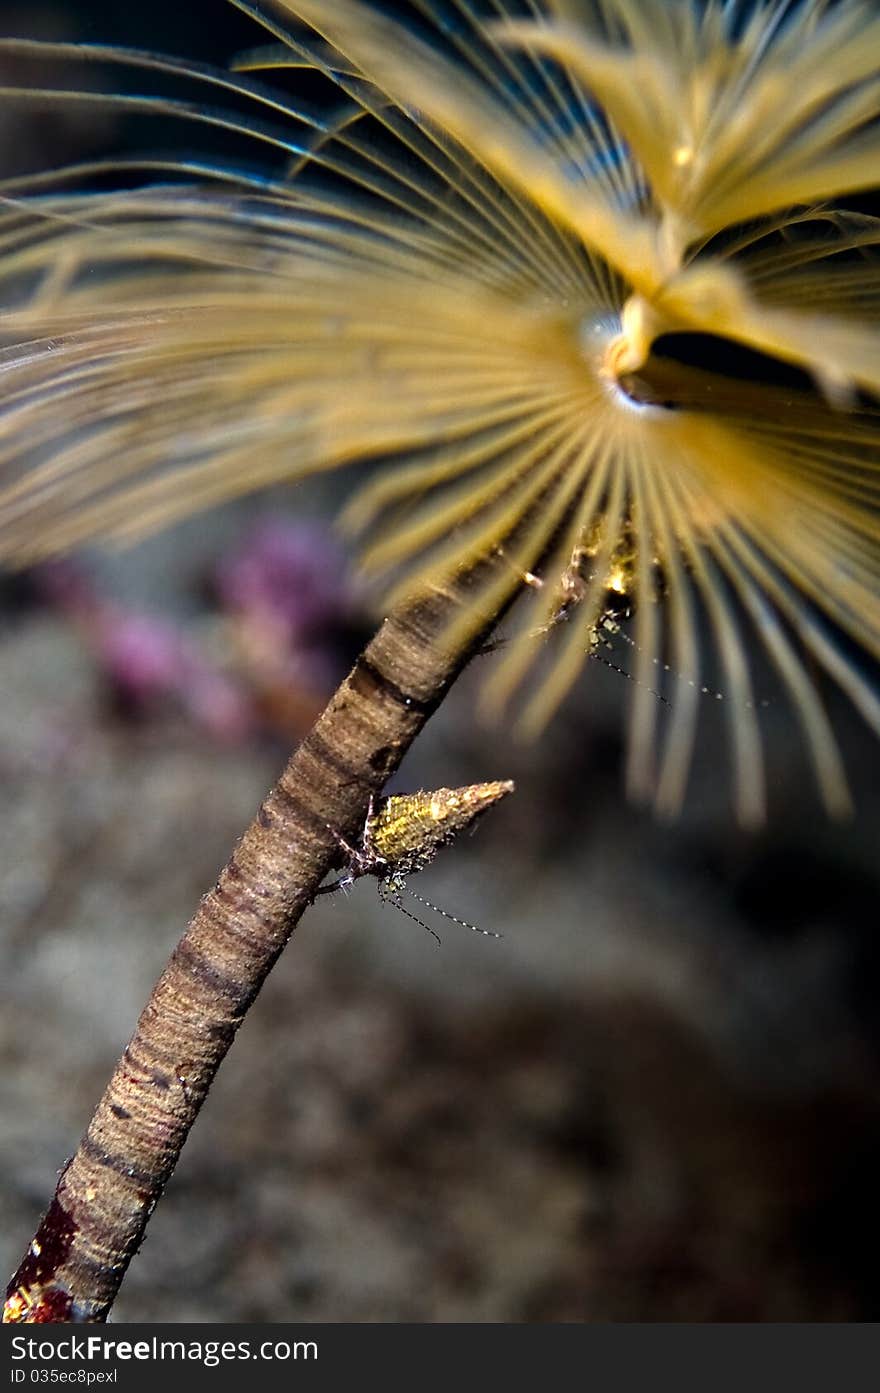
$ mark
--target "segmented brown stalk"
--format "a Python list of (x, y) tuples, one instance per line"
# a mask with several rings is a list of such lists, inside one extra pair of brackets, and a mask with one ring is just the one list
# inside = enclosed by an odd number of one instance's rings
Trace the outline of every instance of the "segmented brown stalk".
[(439, 642), (452, 613), (480, 578), (475, 574), (386, 620), (264, 801), (211, 890), (205, 895), (153, 992), (73, 1158), (62, 1171), (53, 1201), (8, 1288), (3, 1322), (104, 1321), (217, 1070), (266, 977), (330, 868), (341, 861), (340, 839), (355, 840), (362, 829), (371, 795), (380, 791), (470, 655), (472, 645), (451, 652)]

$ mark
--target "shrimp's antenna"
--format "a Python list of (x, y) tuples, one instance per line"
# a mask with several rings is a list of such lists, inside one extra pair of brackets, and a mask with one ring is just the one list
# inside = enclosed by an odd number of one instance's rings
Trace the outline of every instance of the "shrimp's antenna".
[[(651, 662), (660, 669), (693, 687), (697, 685), (693, 679), (687, 677), (657, 656), (652, 656)], [(698, 689), (701, 695), (714, 698), (719, 701), (724, 701), (724, 693), (707, 685), (701, 685)], [(639, 644), (618, 625), (613, 632), (636, 651), (641, 651)], [(747, 701), (743, 703), (746, 709), (768, 708), (771, 704), (769, 699), (763, 698), (757, 702)], [(593, 653), (589, 656), (614, 667), (598, 654)], [(624, 676), (630, 676), (623, 668), (614, 668)], [(660, 700), (669, 705), (669, 701), (660, 695)]]
[[(645, 686), (638, 678), (624, 668), (616, 664), (601, 654), (591, 650), (587, 656), (594, 661), (598, 662), (617, 674), (632, 682), (637, 686)], [(670, 707), (672, 703), (660, 692), (652, 687), (646, 686), (646, 690), (665, 706)]]
[[(415, 915), (404, 906), (400, 897), (399, 890), (393, 889), (384, 890), (380, 882), (380, 892), (383, 900), (391, 904), (407, 917), (431, 934), (440, 947), (442, 941), (436, 931), (429, 925)], [(411, 895), (417, 899), (422, 899), (411, 891)]]
[(500, 933), (486, 929), (464, 920), (448, 912), (414, 891), (407, 885), (403, 886), (409, 895), (424, 906), (459, 925), (480, 934), (498, 939), (504, 937)]

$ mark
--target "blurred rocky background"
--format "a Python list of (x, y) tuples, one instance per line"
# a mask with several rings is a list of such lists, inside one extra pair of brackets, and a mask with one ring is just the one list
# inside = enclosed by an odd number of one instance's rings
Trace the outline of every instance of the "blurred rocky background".
[[(858, 804), (854, 821), (835, 827), (821, 814), (793, 717), (764, 668), (756, 669), (770, 768), (772, 822), (762, 834), (741, 834), (731, 819), (723, 703), (707, 697), (690, 799), (680, 822), (663, 828), (622, 798), (622, 731), (630, 684), (596, 662), (541, 743), (527, 748), (474, 720), (475, 691), (486, 657), (472, 667), (408, 757), (396, 786), (412, 788), (513, 776), (518, 791), (413, 887), (454, 914), (505, 934), (499, 943), (437, 919), (442, 945), (379, 899), (370, 880), (308, 912), (238, 1036), (114, 1308), (117, 1320), (290, 1321), (845, 1321), (878, 1319), (880, 1072), (877, 827), (880, 790), (878, 747), (842, 698), (827, 694)], [(91, 554), (0, 581), (0, 1264), (13, 1270), (165, 957), (279, 768), (370, 632), (370, 602), (327, 527), (336, 500), (325, 486), (295, 493), (279, 490), (189, 523), (122, 556)], [(126, 42), (217, 59), (255, 40), (242, 16), (213, 0), (185, 7), (158, 0), (138, 17), (107, 3), (0, 4), (3, 32)], [(37, 168), (141, 138), (126, 122), (34, 111), (0, 125), (3, 169)], [(608, 658), (625, 667), (630, 655), (621, 644)]]

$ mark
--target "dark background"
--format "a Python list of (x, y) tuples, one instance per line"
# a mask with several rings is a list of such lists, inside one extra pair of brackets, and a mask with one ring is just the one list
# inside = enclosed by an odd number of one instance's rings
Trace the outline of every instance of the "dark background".
[[(499, 943), (439, 921), (442, 945), (377, 900), (370, 881), (310, 912), (239, 1035), (123, 1289), (116, 1313), (123, 1320), (288, 1321), (866, 1320), (878, 1317), (876, 1177), (880, 1163), (877, 906), (878, 749), (843, 698), (827, 694), (858, 804), (853, 822), (835, 827), (821, 813), (791, 713), (758, 663), (755, 687), (771, 699), (764, 719), (772, 795), (769, 829), (747, 836), (733, 825), (722, 711), (707, 700), (690, 800), (680, 822), (665, 829), (624, 802), (620, 777), (627, 681), (595, 663), (540, 745), (525, 749), (473, 721), (477, 673), (467, 674), (407, 760), (398, 784), (410, 788), (515, 776), (518, 792), (416, 886), (449, 911), (505, 934)], [(82, 636), (39, 586), (7, 577), (0, 612), (0, 1062), (0, 1265), (13, 1270), (152, 983), (192, 910), (277, 771), (293, 731), (271, 719), (241, 738), (219, 741), (173, 704), (135, 713), (123, 708)], [(337, 498), (327, 490), (272, 493), (191, 522), (122, 556), (91, 555), (78, 564), (100, 594), (168, 620), (208, 654), (228, 639), (206, 578), (261, 518), (309, 520), (319, 549)], [(215, 62), (262, 39), (223, 0), (131, 6), (0, 2), (0, 27), (5, 33), (122, 42)], [(23, 108), (0, 122), (0, 161), (8, 174), (115, 149), (187, 149), (180, 128), (107, 114)], [(328, 674), (339, 674), (370, 625), (362, 594), (328, 645)], [(243, 160), (252, 156), (198, 136), (198, 151)]]

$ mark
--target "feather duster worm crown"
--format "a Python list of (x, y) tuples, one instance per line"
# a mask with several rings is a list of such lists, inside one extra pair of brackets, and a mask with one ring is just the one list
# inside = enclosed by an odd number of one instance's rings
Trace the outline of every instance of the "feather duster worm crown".
[[(86, 192), (98, 165), (2, 185), (0, 263), (7, 295), (0, 387), (0, 555), (20, 564), (96, 536), (129, 539), (237, 493), (371, 458), (383, 464), (347, 505), (347, 525), (370, 533), (366, 565), (396, 573), (396, 595), (409, 596), (488, 555), (504, 559), (478, 600), (455, 620), (457, 641), (484, 625), (529, 580), (516, 631), (488, 685), (494, 704), (531, 679), (522, 722), (538, 729), (577, 679), (611, 591), (634, 607), (636, 659), (628, 786), (669, 813), (682, 801), (697, 718), (701, 625), (717, 648), (729, 712), (737, 809), (743, 821), (761, 817), (764, 779), (748, 649), (763, 645), (793, 701), (826, 803), (846, 807), (845, 781), (832, 730), (804, 658), (831, 674), (879, 731), (880, 704), (849, 652), (852, 639), (876, 658), (880, 644), (878, 565), (880, 222), (857, 208), (880, 168), (880, 16), (866, 0), (414, 0), (403, 19), (369, 0), (231, 0), (262, 27), (266, 42), (227, 72), (132, 51), (5, 41), (6, 55), (136, 66), (142, 88), (131, 96), (7, 86), (3, 101), (106, 102), (241, 137), (283, 161), (273, 176), (211, 162), (155, 161), (138, 191)], [(676, 334), (714, 335), (773, 359), (781, 369), (753, 382), (681, 365), (657, 351)], [(311, 69), (338, 94), (335, 111), (294, 101), (288, 69)], [(662, 740), (649, 675), (660, 658), (677, 673)], [(552, 659), (534, 679), (535, 631), (565, 612)], [(168, 75), (194, 85), (192, 100), (161, 94)]]

